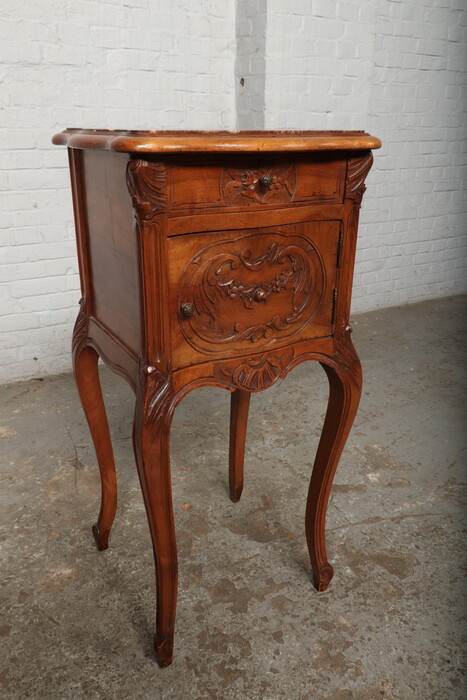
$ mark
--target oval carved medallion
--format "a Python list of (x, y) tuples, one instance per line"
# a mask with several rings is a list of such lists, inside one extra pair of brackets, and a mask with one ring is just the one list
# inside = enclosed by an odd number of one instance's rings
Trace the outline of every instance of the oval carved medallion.
[(233, 349), (259, 348), (297, 332), (312, 319), (320, 304), (325, 286), (325, 273), (320, 254), (311, 241), (303, 236), (275, 232), (247, 234), (232, 241), (222, 241), (206, 246), (188, 262), (182, 277), (179, 295), (179, 306), (192, 303), (194, 311), (190, 318), (181, 319), (182, 333), (192, 346), (205, 352), (225, 352), (225, 343), (231, 344)]

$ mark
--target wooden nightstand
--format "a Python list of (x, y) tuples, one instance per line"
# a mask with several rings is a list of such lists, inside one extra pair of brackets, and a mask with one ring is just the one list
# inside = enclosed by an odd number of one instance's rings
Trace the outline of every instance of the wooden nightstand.
[(73, 336), (73, 357), (76, 380), (97, 453), (102, 483), (102, 501), (98, 521), (92, 530), (99, 549), (106, 549), (116, 507), (116, 477), (108, 424), (98, 376), (98, 357), (129, 382), (135, 393), (134, 448), (155, 554), (157, 591), (156, 656), (161, 667), (171, 664), (177, 592), (177, 559), (170, 477), (169, 430), (175, 407), (190, 390), (203, 385), (217, 385), (231, 390), (229, 481), (232, 501), (238, 501), (242, 493), (244, 452), (250, 393), (266, 389), (304, 360), (319, 360), (329, 378), (329, 403), (313, 469), (306, 510), (306, 531), (315, 587), (322, 592), (329, 584), (334, 572), (326, 557), (325, 532), (326, 510), (333, 477), (358, 406), (361, 388), (361, 367), (350, 338), (349, 313), (359, 211), (366, 176), (372, 164), (371, 149), (380, 148), (380, 141), (363, 132), (136, 132), (67, 129), (53, 138), (54, 143), (68, 145), (82, 292), (82, 298)]

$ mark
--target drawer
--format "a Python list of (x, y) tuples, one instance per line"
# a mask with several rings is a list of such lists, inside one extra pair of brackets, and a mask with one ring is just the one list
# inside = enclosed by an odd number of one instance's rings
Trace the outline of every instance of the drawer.
[(179, 215), (187, 211), (220, 207), (242, 208), (284, 206), (300, 203), (306, 204), (317, 203), (339, 203), (343, 202), (346, 165), (345, 159), (327, 154), (304, 158), (296, 158), (292, 161), (270, 157), (240, 158), (231, 157), (228, 162), (215, 160), (197, 160), (190, 163), (185, 160), (179, 164), (173, 163), (168, 171), (170, 195), (170, 211), (172, 215)]
[(333, 299), (337, 276), (337, 250), (341, 221), (319, 221), (265, 228), (192, 234), (169, 238), (169, 277), (172, 355), (175, 368), (202, 361), (271, 349), (290, 342), (331, 335), (333, 328)]

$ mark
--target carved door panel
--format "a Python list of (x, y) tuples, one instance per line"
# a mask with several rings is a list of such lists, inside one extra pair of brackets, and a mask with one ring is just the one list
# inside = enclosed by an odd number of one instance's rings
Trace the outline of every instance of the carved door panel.
[(194, 362), (261, 351), (301, 340), (330, 335), (333, 329), (333, 302), (337, 271), (337, 253), (341, 221), (320, 221), (257, 229), (193, 234), (171, 238), (169, 243), (172, 337), (173, 360), (176, 367)]

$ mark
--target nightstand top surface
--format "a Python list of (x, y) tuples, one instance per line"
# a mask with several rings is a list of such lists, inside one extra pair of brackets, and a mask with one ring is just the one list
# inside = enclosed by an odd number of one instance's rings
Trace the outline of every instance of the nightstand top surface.
[(380, 148), (382, 141), (363, 131), (141, 131), (107, 130), (70, 128), (53, 136), (53, 143), (73, 148), (107, 150), (131, 153), (176, 153), (199, 152), (211, 153), (222, 152), (291, 152), (367, 150)]

